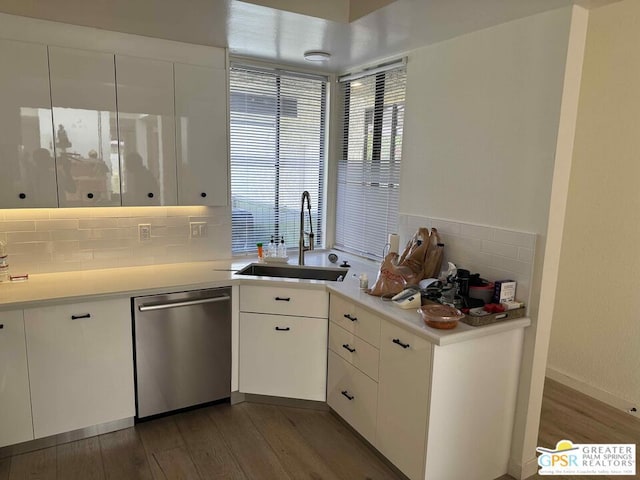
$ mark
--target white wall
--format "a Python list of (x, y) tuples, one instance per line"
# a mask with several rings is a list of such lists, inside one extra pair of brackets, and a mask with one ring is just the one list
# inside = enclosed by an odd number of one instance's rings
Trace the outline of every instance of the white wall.
[(638, 317), (640, 302), (637, 287), (640, 283), (640, 225), (638, 215), (640, 211), (640, 162), (637, 155), (640, 150), (640, 59), (637, 52), (640, 41), (640, 1), (627, 0), (591, 11), (590, 15), (573, 163), (570, 179), (566, 221), (549, 355), (550, 374), (562, 381), (621, 408), (640, 407), (640, 324)]
[(556, 155), (560, 148), (559, 132), (572, 19), (575, 7), (567, 7), (521, 19), (459, 37), (411, 52), (409, 56), (400, 204), (400, 213), (534, 233), (537, 237), (529, 309), (533, 324), (526, 333), (510, 473), (519, 476), (535, 472), (535, 452), (549, 327), (551, 314), (538, 318), (544, 270), (550, 287), (554, 286), (554, 269), (544, 268), (550, 202), (556, 164)]

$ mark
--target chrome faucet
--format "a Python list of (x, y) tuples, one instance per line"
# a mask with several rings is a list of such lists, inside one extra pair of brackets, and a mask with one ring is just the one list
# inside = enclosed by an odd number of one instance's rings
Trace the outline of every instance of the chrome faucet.
[[(302, 199), (300, 215), (299, 245), (299, 252), (298, 265), (304, 265), (304, 252), (309, 251), (314, 249), (314, 238), (311, 213), (310, 195), (308, 191), (304, 191), (302, 194)], [(308, 211), (310, 232), (304, 232), (304, 207), (305, 199), (306, 197)], [(309, 236), (309, 245), (305, 247), (305, 235)]]

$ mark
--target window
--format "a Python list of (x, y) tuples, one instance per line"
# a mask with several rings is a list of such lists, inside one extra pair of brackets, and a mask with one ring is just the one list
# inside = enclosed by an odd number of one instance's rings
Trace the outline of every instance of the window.
[[(268, 243), (272, 235), (284, 238), (288, 248), (298, 248), (300, 214), (302, 191), (309, 191), (312, 203), (312, 220), (316, 246), (323, 246), (325, 178), (327, 79), (323, 77), (273, 69), (267, 69), (233, 64), (230, 73), (230, 134), (233, 253), (256, 252), (256, 242)], [(305, 209), (305, 230), (309, 231), (308, 216)]]
[(373, 257), (382, 257), (388, 233), (396, 232), (398, 227), (398, 205), (400, 170), (405, 101), (406, 70), (404, 66), (377, 69), (376, 73), (340, 78), (344, 114), (343, 121), (342, 154), (338, 162), (337, 185), (336, 246), (355, 253)]

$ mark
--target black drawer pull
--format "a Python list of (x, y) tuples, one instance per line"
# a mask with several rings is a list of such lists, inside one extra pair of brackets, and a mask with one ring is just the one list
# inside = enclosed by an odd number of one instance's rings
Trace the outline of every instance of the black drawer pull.
[(401, 342), (400, 339), (393, 339), (392, 342), (404, 348), (405, 349), (410, 347), (410, 344), (406, 344)]
[(347, 350), (352, 353), (353, 353), (357, 350), (354, 348), (352, 348), (348, 345), (350, 344), (344, 344), (341, 346)]
[(276, 326), (275, 329), (277, 331), (290, 331), (290, 327), (284, 327), (284, 328)]
[(290, 301), (290, 297), (275, 297), (275, 300), (278, 301), (284, 301), (288, 302)]
[(147, 194), (148, 198), (154, 198), (154, 193), (150, 192)]
[(204, 198), (208, 195), (204, 192), (203, 192), (199, 195), (203, 198)]
[(341, 394), (346, 397), (350, 401), (354, 399), (354, 396), (349, 394), (347, 390), (343, 391), (342, 390)]
[(20, 193), (19, 196), (20, 199), (24, 199), (26, 198), (26, 194), (24, 193)]
[(91, 314), (89, 313), (85, 313), (87, 314), (77, 315), (72, 315), (71, 318), (73, 320), (82, 319), (91, 318)]
[(93, 199), (94, 198), (94, 194), (92, 193), (88, 193), (87, 196), (89, 199)]
[(343, 316), (348, 319), (352, 321), (352, 322), (357, 321), (357, 317), (354, 317), (349, 314), (344, 314)]
[(0, 329), (3, 329), (4, 328), (4, 324), (0, 324)]

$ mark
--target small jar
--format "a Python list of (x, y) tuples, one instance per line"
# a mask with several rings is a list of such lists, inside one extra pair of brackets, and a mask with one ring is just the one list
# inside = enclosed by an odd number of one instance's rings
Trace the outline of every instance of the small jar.
[(362, 273), (359, 277), (360, 290), (361, 289), (367, 289), (368, 287), (368, 277), (366, 273)]

